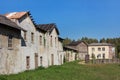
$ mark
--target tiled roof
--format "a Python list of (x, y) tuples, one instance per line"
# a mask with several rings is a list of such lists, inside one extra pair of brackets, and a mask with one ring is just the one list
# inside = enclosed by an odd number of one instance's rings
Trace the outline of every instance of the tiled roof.
[(19, 19), (23, 17), (24, 15), (28, 14), (30, 16), (31, 20), (34, 25), (35, 26), (36, 26), (35, 22), (32, 17), (30, 12), (29, 11), (25, 11), (23, 12), (13, 12), (5, 14), (4, 14), (7, 18), (12, 19)]
[(72, 50), (75, 51), (79, 51), (77, 49), (71, 46), (65, 46), (64, 49)]
[(6, 17), (10, 19), (18, 19), (25, 15), (27, 12), (13, 12), (11, 13), (5, 14)]
[(80, 44), (82, 42), (84, 42), (87, 46), (88, 44), (86, 42), (82, 41), (73, 41), (69, 44), (67, 45), (72, 46), (76, 46)]
[(55, 28), (59, 36), (59, 32), (58, 29), (54, 23), (49, 23), (51, 24), (41, 24), (37, 25), (37, 29), (38, 28), (42, 30), (47, 32), (48, 31), (51, 33), (54, 28)]
[(89, 44), (89, 46), (114, 46), (112, 44), (108, 43), (93, 43)]
[(6, 17), (2, 15), (0, 15), (0, 24), (6, 25), (20, 30), (25, 30), (23, 29), (17, 25), (17, 24), (13, 22), (9, 19)]
[(64, 39), (60, 37), (58, 37), (59, 42), (60, 41), (63, 41)]

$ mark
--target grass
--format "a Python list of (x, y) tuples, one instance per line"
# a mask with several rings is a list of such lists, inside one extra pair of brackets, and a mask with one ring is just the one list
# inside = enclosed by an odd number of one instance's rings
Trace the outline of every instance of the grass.
[(74, 61), (76, 62), (65, 63), (64, 65), (60, 66), (53, 66), (46, 69), (42, 68), (37, 68), (39, 69), (29, 71), (25, 71), (25, 72), (13, 75), (2, 75), (0, 76), (0, 80), (120, 80), (120, 65), (118, 64), (90, 64), (84, 65), (78, 64), (78, 61)]

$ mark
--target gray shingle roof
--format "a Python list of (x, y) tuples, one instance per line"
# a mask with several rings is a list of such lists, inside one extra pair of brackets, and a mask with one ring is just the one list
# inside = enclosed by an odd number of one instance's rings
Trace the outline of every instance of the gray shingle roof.
[(78, 52), (78, 50), (73, 47), (69, 46), (64, 46), (64, 49), (76, 51)]
[(107, 43), (93, 43), (89, 44), (89, 46), (113, 46), (113, 44)]
[(0, 24), (6, 25), (11, 27), (14, 28), (21, 30), (25, 30), (23, 29), (17, 25), (17, 24), (13, 22), (9, 19), (6, 17), (2, 15), (0, 15)]
[(82, 41), (73, 41), (69, 44), (67, 45), (72, 46), (76, 46), (80, 44), (82, 42), (84, 42), (87, 46), (88, 44), (86, 42)]
[(59, 31), (55, 24), (53, 23), (49, 23), (51, 24), (41, 24), (37, 25), (37, 29), (38, 28), (42, 30), (47, 32), (48, 31), (51, 33), (54, 28), (55, 28), (59, 36)]

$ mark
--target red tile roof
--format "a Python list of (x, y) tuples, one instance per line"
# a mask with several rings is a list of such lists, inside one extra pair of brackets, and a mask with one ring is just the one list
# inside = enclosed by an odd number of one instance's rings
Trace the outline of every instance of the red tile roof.
[(5, 14), (6, 17), (10, 19), (18, 19), (22, 17), (23, 16), (29, 12), (13, 12), (11, 13)]

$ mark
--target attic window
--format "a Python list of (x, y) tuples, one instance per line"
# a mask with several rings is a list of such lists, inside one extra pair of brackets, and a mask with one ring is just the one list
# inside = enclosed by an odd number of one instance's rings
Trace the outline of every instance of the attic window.
[(42, 45), (42, 36), (40, 36), (40, 45)]
[(31, 42), (34, 43), (34, 33), (31, 33)]

